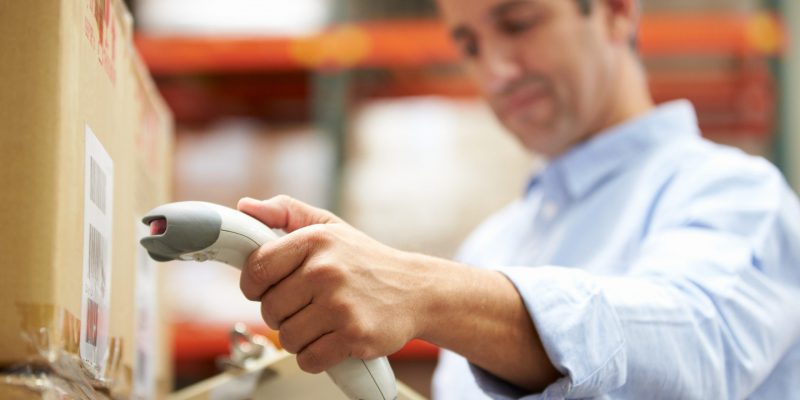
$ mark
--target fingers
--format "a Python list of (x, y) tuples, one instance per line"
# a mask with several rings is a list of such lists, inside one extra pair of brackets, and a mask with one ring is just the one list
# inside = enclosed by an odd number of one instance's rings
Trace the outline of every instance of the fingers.
[(310, 254), (321, 245), (321, 235), (314, 234), (314, 228), (306, 228), (265, 244), (250, 254), (240, 276), (240, 287), (245, 297), (252, 301), (259, 301), (267, 290), (291, 274), (302, 265)]
[(341, 338), (337, 333), (329, 333), (322, 336), (307, 346), (297, 354), (297, 360), (298, 364), (303, 371), (314, 374), (322, 372), (327, 370), (331, 367), (338, 364), (348, 358), (350, 353), (349, 346)]
[(263, 319), (272, 330), (280, 330), (283, 322), (311, 304), (313, 299), (313, 291), (310, 285), (306, 284), (302, 271), (298, 270), (293, 273), (268, 290), (261, 299), (261, 313)]
[(312, 303), (292, 316), (280, 325), (279, 336), (281, 346), (287, 351), (293, 354), (297, 354), (310, 344), (325, 335), (332, 332), (335, 324), (329, 312), (317, 304)]
[(267, 200), (261, 201), (249, 198), (244, 198), (239, 201), (238, 206), (239, 210), (254, 217), (273, 229), (281, 229), (287, 232), (292, 232), (296, 230), (311, 225), (338, 222), (343, 222), (337, 217), (328, 211), (313, 207), (288, 196), (280, 195)]

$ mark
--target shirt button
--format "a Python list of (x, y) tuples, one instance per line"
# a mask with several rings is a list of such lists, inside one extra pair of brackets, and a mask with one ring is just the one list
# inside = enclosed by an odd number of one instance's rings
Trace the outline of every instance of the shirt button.
[(555, 217), (558, 211), (558, 207), (554, 202), (548, 201), (543, 204), (542, 209), (542, 214), (545, 219), (551, 219)]

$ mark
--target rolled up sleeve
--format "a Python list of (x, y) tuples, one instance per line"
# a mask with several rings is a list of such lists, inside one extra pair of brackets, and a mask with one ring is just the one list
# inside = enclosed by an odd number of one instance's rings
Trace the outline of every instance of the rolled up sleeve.
[(626, 353), (624, 332), (613, 307), (604, 296), (601, 287), (596, 284), (592, 276), (582, 271), (553, 267), (537, 268), (498, 268), (517, 288), (532, 318), (548, 356), (553, 364), (565, 377), (550, 385), (543, 393), (534, 395), (527, 394), (473, 365), (472, 369), (478, 383), (487, 394), (500, 399), (534, 398), (549, 399), (590, 397), (616, 389), (626, 382)]

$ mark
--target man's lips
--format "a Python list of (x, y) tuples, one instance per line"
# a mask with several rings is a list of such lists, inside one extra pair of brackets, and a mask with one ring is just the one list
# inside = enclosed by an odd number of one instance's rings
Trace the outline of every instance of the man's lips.
[(520, 111), (531, 108), (547, 100), (549, 97), (545, 90), (538, 88), (524, 88), (515, 90), (514, 92), (501, 97), (500, 100), (501, 109), (504, 114), (515, 114)]

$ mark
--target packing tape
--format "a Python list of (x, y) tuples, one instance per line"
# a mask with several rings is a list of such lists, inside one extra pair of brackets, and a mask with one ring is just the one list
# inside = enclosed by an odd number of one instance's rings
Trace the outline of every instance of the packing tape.
[(122, 363), (124, 339), (120, 338), (110, 338), (102, 369), (95, 375), (85, 368), (79, 355), (80, 333), (80, 319), (64, 309), (53, 305), (17, 303), (17, 310), (21, 321), (20, 332), (31, 356), (28, 360), (0, 371), (0, 398), (5, 398), (5, 394), (28, 392), (46, 398), (73, 398), (82, 400), (126, 398), (130, 391), (131, 369)]

